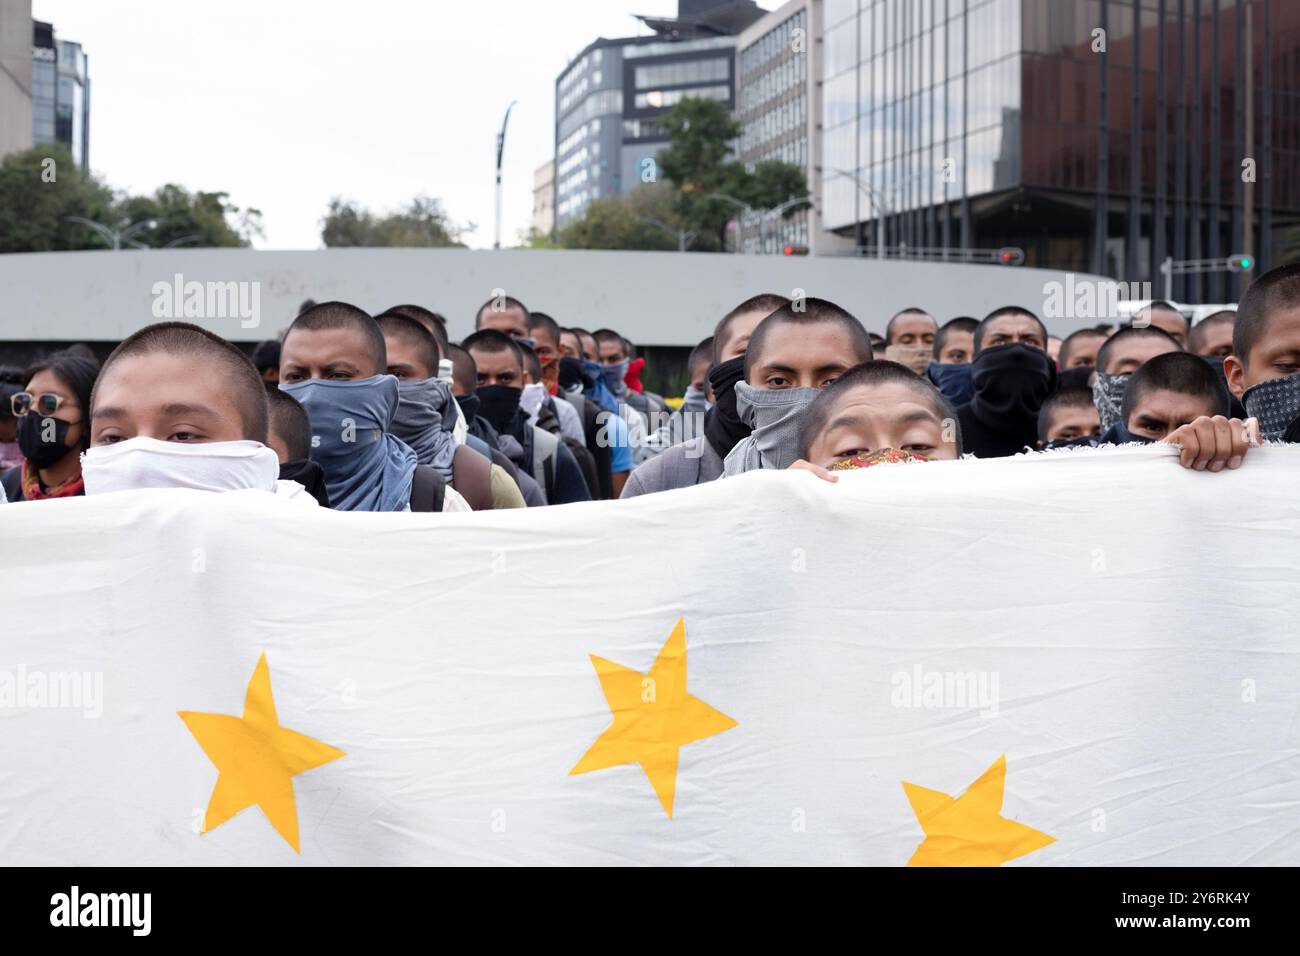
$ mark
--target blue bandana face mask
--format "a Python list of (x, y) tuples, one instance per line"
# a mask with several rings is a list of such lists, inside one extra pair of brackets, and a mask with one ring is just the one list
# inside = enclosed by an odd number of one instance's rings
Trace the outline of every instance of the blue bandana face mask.
[(403, 511), (409, 504), (412, 480), (417, 462), (416, 452), (388, 432), (399, 407), (399, 381), (391, 375), (379, 375), (365, 379), (350, 381), (311, 380), (281, 385), (282, 390), (296, 398), (308, 413), (312, 430), (311, 459), (322, 467), (331, 504), (336, 511)]
[(627, 386), (624, 380), (630, 364), (629, 360), (626, 359), (617, 364), (600, 366), (606, 385), (614, 395), (621, 396), (626, 392)]
[(1258, 383), (1245, 391), (1242, 397), (1248, 416), (1258, 419), (1261, 438), (1272, 441), (1281, 440), (1289, 425), (1300, 416), (1300, 372)]

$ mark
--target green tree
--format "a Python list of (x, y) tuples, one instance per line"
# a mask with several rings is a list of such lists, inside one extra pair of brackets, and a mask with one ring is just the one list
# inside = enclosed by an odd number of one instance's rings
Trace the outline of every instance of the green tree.
[[(792, 198), (806, 197), (808, 193), (805, 174), (799, 166), (781, 161), (767, 160), (757, 163), (752, 173), (732, 155), (732, 144), (740, 136), (741, 128), (723, 103), (713, 100), (687, 97), (658, 118), (660, 127), (668, 134), (671, 143), (656, 156), (659, 171), (678, 189), (677, 208), (683, 219), (699, 232), (711, 236), (718, 248), (725, 248), (728, 222), (739, 215), (740, 207), (717, 196), (722, 194), (760, 211), (772, 208)], [(796, 210), (786, 210), (787, 217)]]
[(713, 236), (681, 235), (683, 231), (692, 232), (689, 223), (678, 213), (676, 201), (677, 192), (668, 182), (641, 184), (625, 196), (604, 197), (593, 201), (582, 216), (559, 230), (556, 240), (561, 247), (573, 249), (608, 249), (673, 251), (679, 249), (679, 241), (685, 238), (688, 249), (711, 248)]
[(476, 227), (472, 224), (459, 225), (450, 221), (439, 200), (427, 197), (416, 197), (403, 209), (389, 215), (377, 215), (349, 200), (335, 198), (331, 200), (328, 211), (322, 222), (322, 240), (326, 247), (465, 247), (459, 238)]
[(114, 209), (118, 221), (123, 224), (152, 220), (156, 224), (135, 234), (135, 238), (149, 247), (160, 248), (172, 243), (189, 247), (245, 247), (251, 245), (253, 236), (262, 237), (261, 212), (254, 208), (241, 208), (229, 202), (226, 192), (190, 192), (177, 184), (168, 184), (161, 187), (151, 196), (126, 196), (119, 200)]
[(62, 145), (43, 145), (37, 148), (10, 154), (0, 164), (0, 253), (106, 248), (104, 240), (82, 225), (66, 221), (70, 215), (98, 221), (111, 214), (114, 199), (110, 189), (77, 166)]

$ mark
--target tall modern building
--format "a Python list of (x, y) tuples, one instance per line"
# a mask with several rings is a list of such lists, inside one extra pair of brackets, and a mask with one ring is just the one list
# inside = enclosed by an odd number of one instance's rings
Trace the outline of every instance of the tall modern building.
[(685, 97), (707, 97), (735, 106), (734, 59), (737, 35), (765, 13), (750, 0), (680, 0), (677, 18), (639, 18), (654, 32), (647, 36), (594, 40), (557, 77), (555, 105), (555, 222), (557, 229), (582, 215), (590, 201), (603, 196), (622, 194), (657, 175), (653, 157), (667, 142), (657, 123), (658, 116)]
[(822, 111), (821, 44), (823, 0), (791, 0), (742, 31), (736, 42), (736, 116), (742, 127), (737, 156), (752, 171), (757, 163), (767, 160), (787, 161), (804, 169), (813, 202), (787, 216), (741, 215), (742, 247), (746, 253), (779, 253), (786, 247), (801, 247), (815, 254), (852, 249), (852, 239), (824, 232), (818, 205), (822, 139), (819, 134)]
[(31, 0), (0, 0), (0, 158), (11, 152), (23, 150), (31, 147), (33, 124), (31, 78), (33, 74), (31, 31)]
[(548, 236), (553, 233), (555, 225), (554, 202), (554, 177), (555, 167), (552, 159), (535, 170), (533, 193), (534, 199), (531, 226), (532, 232), (538, 236)]
[[(821, 201), (825, 224), (871, 255), (880, 223), (889, 247), (1023, 247), (1026, 265), (1089, 271), (1159, 285), (1160, 265), (1167, 256), (1182, 260), (1252, 253), (1262, 271), (1274, 260), (1282, 228), (1300, 222), (1300, 4), (1287, 0), (824, 0)], [(1217, 272), (1177, 277), (1174, 293), (1179, 300), (1234, 300), (1242, 278)]]
[(85, 169), (89, 168), (89, 91), (88, 58), (78, 43), (56, 39), (53, 25), (40, 21), (31, 21), (32, 37), (31, 70), (32, 144), (60, 142), (67, 147), (77, 165)]

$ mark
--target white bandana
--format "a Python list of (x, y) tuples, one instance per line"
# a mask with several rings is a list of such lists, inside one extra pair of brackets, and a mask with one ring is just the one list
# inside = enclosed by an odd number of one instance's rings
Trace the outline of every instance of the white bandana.
[(129, 440), (90, 448), (80, 457), (86, 495), (147, 488), (189, 488), (211, 491), (228, 491), (248, 489), (275, 491), (279, 468), (277, 456), (270, 448), (251, 440), (188, 444), (138, 437)]

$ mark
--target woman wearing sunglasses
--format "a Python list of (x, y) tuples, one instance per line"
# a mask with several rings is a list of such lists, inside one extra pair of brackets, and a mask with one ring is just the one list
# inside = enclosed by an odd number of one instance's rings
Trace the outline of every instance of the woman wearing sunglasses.
[(98, 370), (92, 362), (66, 352), (56, 354), (30, 367), (25, 374), (24, 390), (10, 396), (10, 409), (17, 421), (17, 441), (23, 457), (22, 463), (0, 475), (0, 483), (9, 502), (74, 496), (83, 494), (80, 455), (88, 445), (89, 430), (88, 419), (91, 392)]

